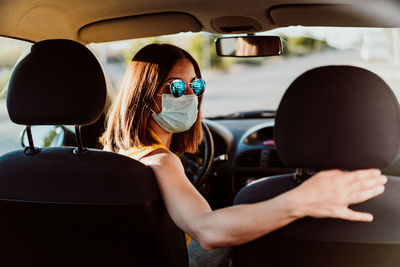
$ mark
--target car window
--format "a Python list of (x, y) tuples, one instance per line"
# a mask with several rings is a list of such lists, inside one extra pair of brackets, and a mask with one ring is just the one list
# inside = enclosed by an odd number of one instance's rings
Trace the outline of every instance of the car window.
[[(112, 88), (119, 90), (126, 66), (136, 52), (145, 45), (156, 42), (175, 44), (189, 51), (200, 64), (203, 76), (207, 84), (202, 110), (205, 116), (219, 116), (242, 111), (265, 110), (276, 110), (285, 91), (292, 81), (306, 70), (325, 65), (352, 65), (366, 68), (380, 75), (389, 85), (397, 96), (400, 97), (400, 29), (364, 28), (305, 27), (280, 28), (260, 34), (271, 35), (279, 35), (283, 38), (284, 52), (282, 56), (251, 58), (234, 58), (220, 57), (216, 56), (214, 41), (217, 36), (207, 33), (184, 33), (165, 36), (87, 45), (95, 54), (101, 63)], [(21, 148), (20, 141), (20, 133), (24, 127), (15, 124), (10, 121), (6, 109), (5, 99), (8, 79), (15, 64), (23, 52), (32, 45), (27, 42), (0, 37), (0, 154), (15, 149)]]
[(21, 148), (20, 135), (25, 126), (23, 126), (12, 123), (9, 118), (6, 106), (7, 85), (13, 68), (18, 60), (24, 52), (28, 50), (32, 44), (28, 42), (2, 37), (0, 37), (0, 134), (0, 154), (16, 149)]

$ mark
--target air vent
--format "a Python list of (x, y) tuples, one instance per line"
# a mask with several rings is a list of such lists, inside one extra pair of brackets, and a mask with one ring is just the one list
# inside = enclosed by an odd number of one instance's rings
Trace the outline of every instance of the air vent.
[(286, 167), (286, 166), (281, 160), (278, 153), (275, 149), (271, 149), (270, 152), (268, 162), (268, 166), (271, 167)]
[(260, 158), (261, 150), (252, 150), (241, 153), (237, 158), (236, 163), (237, 167), (258, 167), (260, 164)]

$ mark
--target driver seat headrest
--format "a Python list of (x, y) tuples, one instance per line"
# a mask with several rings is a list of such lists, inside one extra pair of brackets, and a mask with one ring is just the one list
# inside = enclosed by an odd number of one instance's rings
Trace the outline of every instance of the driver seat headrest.
[(10, 118), (14, 123), (25, 125), (85, 125), (95, 122), (102, 114), (106, 98), (106, 81), (100, 64), (90, 50), (83, 45), (74, 41), (61, 39), (41, 41), (33, 45), (29, 54), (22, 59), (15, 67), (10, 79), (7, 98), (7, 107)]
[(380, 77), (368, 70), (351, 66), (326, 66), (313, 69), (303, 74), (294, 81), (283, 96), (277, 112), (275, 124), (275, 141), (281, 158), (287, 166), (298, 168), (327, 169), (337, 168), (350, 170), (364, 168), (385, 168), (394, 161), (400, 150), (400, 111), (397, 99), (390, 88)]

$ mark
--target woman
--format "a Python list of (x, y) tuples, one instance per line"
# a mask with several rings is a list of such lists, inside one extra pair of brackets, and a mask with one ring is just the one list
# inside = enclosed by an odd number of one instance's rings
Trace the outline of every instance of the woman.
[(267, 201), (254, 204), (233, 206), (213, 211), (205, 200), (196, 190), (186, 177), (183, 166), (176, 154), (195, 152), (202, 138), (200, 106), (205, 85), (197, 63), (187, 52), (175, 46), (164, 44), (152, 44), (141, 49), (134, 57), (128, 68), (120, 93), (109, 114), (108, 127), (102, 138), (104, 146), (109, 150), (127, 155), (151, 167), (154, 173), (168, 212), (176, 224), (206, 250), (240, 244), (257, 238), (302, 217), (309, 216), (320, 218), (329, 217), (358, 221), (372, 221), (372, 214), (353, 211), (348, 208), (349, 204), (359, 203), (383, 193), (387, 178), (381, 175), (379, 170), (374, 169), (349, 172), (334, 170), (320, 172), (296, 188)]

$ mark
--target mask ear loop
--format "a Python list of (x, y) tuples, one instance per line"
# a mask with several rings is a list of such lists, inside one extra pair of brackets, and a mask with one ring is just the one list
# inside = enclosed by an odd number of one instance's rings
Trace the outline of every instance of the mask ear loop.
[[(154, 98), (153, 101), (153, 102), (156, 107), (160, 110), (160, 114), (162, 111), (162, 107), (160, 107), (156, 102)], [(158, 114), (151, 108), (149, 109), (151, 113), (156, 114)], [(162, 96), (162, 94), (155, 94), (155, 96), (163, 97)]]

